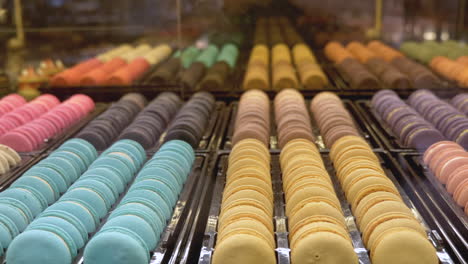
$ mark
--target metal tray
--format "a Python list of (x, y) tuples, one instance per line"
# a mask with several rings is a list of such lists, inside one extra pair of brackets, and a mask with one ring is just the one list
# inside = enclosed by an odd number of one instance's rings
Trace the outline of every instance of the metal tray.
[(384, 144), (385, 148), (393, 152), (417, 152), (417, 150), (413, 148), (405, 146), (393, 132), (390, 128), (375, 112), (370, 105), (370, 100), (358, 100), (354, 102), (356, 107), (362, 116), (367, 122), (383, 144)]
[(425, 209), (432, 217), (441, 230), (441, 234), (452, 248), (453, 253), (458, 259), (459, 263), (467, 263), (466, 256), (468, 256), (467, 240), (468, 238), (468, 217), (463, 211), (455, 202), (452, 197), (445, 188), (422, 162), (422, 155), (415, 153), (399, 153), (398, 160), (405, 172), (405, 179), (414, 186), (418, 186), (413, 195), (418, 195), (425, 205)]
[[(208, 163), (208, 156), (205, 154), (196, 154), (196, 156), (192, 170), (188, 177), (186, 182), (173, 211), (173, 214), (162, 234), (159, 242), (156, 248), (150, 253), (151, 257), (150, 262), (151, 264), (168, 263), (178, 263), (176, 260), (184, 243), (183, 237), (186, 231), (191, 225), (191, 220), (193, 217), (193, 211), (191, 208), (196, 200), (200, 193), (199, 190), (203, 185), (204, 180)], [(96, 230), (96, 232), (90, 235), (90, 238), (100, 230), (107, 220), (108, 217), (120, 202), (132, 184), (129, 184), (126, 189), (109, 211), (106, 217), (101, 220), (101, 224)], [(73, 263), (78, 264), (84, 263), (83, 256), (82, 256), (85, 246), (79, 252)]]
[[(353, 118), (356, 127), (361, 136), (366, 140), (373, 149), (378, 150), (383, 150), (383, 146), (382, 144), (372, 129), (370, 124), (363, 117), (355, 107), (351, 101), (344, 99), (343, 103), (345, 107), (349, 112)], [(232, 137), (234, 130), (235, 120), (238, 108), (238, 102), (234, 102), (229, 106), (230, 114), (226, 116), (229, 119), (228, 124), (221, 134), (223, 139), (222, 146), (222, 150), (230, 150), (232, 147)], [(306, 100), (306, 106), (311, 119), (312, 131), (316, 140), (315, 142), (321, 152), (327, 152), (330, 150), (326, 146), (320, 134), (320, 131), (312, 115), (309, 110), (310, 100)], [(277, 130), (274, 116), (275, 116), (273, 103), (271, 103), (270, 108), (271, 112), (270, 113), (270, 149), (279, 152), (280, 150), (278, 146), (277, 135)]]
[[(225, 151), (220, 153), (213, 177), (216, 177), (212, 197), (205, 197), (205, 202), (211, 198), (209, 209), (205, 204), (200, 204), (199, 211), (206, 211), (199, 214), (199, 218), (194, 224), (191, 232), (192, 236), (197, 235), (205, 228), (202, 244), (192, 244), (190, 249), (186, 249), (186, 252), (190, 252), (182, 263), (190, 263), (207, 264), (211, 263), (211, 258), (214, 251), (216, 240), (216, 228), (221, 204), (221, 200), (225, 182), (225, 176), (229, 151)], [(277, 246), (276, 250), (277, 260), (277, 264), (286, 264), (290, 263), (290, 253), (287, 228), (287, 219), (284, 212), (284, 198), (282, 190), (281, 174), (279, 166), (278, 154), (272, 154), (272, 178), (274, 194), (274, 211), (275, 237)], [(398, 169), (387, 153), (383, 152), (375, 152), (379, 157), (388, 177), (394, 182), (401, 194), (404, 201), (412, 210), (416, 217), (423, 225), (426, 229), (429, 238), (437, 250), (438, 255), (441, 263), (454, 263), (450, 255), (446, 252), (437, 230), (432, 229), (425, 221), (408, 196), (405, 191), (400, 185), (394, 174)], [(357, 228), (348, 203), (340, 187), (327, 153), (322, 153), (322, 157), (328, 170), (334, 184), (335, 190), (340, 201), (356, 254), (358, 255), (360, 263), (367, 264), (371, 263), (369, 259), (368, 252), (364, 246)], [(198, 249), (199, 256), (195, 255)]]

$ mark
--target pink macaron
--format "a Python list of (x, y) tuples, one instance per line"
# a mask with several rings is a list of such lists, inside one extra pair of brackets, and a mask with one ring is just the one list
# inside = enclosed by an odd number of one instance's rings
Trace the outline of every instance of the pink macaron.
[(452, 172), (449, 176), (447, 181), (446, 188), (449, 193), (453, 195), (458, 185), (464, 180), (468, 178), (468, 164), (464, 164), (466, 165), (461, 166)]
[(423, 160), (425, 164), (429, 164), (434, 156), (437, 156), (440, 151), (447, 148), (454, 149), (458, 149), (462, 150), (463, 148), (454, 142), (452, 141), (440, 141), (430, 146), (425, 152), (423, 158)]
[(2, 144), (10, 147), (19, 152), (30, 152), (34, 150), (35, 148), (35, 144), (28, 134), (24, 133), (21, 131), (10, 131), (0, 137), (0, 144)]
[(454, 199), (458, 205), (463, 207), (464, 206), (467, 204), (468, 200), (468, 178), (467, 178), (460, 183), (455, 190), (454, 195)]

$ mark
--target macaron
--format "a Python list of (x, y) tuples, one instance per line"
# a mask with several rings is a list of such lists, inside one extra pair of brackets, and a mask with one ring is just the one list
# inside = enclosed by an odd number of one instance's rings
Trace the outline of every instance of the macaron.
[(174, 121), (168, 126), (164, 142), (175, 140), (183, 140), (190, 144), (193, 148), (197, 148), (200, 141), (205, 132), (206, 126), (208, 125), (210, 113), (214, 110), (214, 99), (211, 94), (204, 92), (200, 92), (193, 95), (191, 99), (182, 107), (175, 117)]

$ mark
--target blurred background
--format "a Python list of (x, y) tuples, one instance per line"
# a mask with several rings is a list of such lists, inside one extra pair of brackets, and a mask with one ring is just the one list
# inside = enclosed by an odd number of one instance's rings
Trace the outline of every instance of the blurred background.
[[(215, 32), (242, 32), (248, 42), (256, 16), (266, 14), (288, 15), (305, 38), (318, 48), (331, 39), (345, 42), (370, 38), (369, 32), (375, 25), (377, 0), (350, 1), (346, 0), (166, 0), (26, 0), (0, 0), (0, 38), (4, 52), (0, 52), (0, 58), (8, 68), (23, 64), (22, 60), (26, 57), (29, 63), (46, 57), (59, 58), (67, 65), (94, 55), (109, 46), (124, 42), (135, 42), (142, 41), (163, 42), (183, 45), (203, 36)], [(468, 12), (467, 0), (382, 0), (382, 28), (380, 38), (387, 43), (397, 45), (404, 40), (442, 40), (453, 39), (466, 41), (468, 37), (468, 22), (465, 16)], [(12, 54), (7, 51), (8, 41), (16, 35), (15, 10), (15, 2), (21, 3), (26, 48)], [(181, 43), (177, 43), (179, 31), (181, 36)]]

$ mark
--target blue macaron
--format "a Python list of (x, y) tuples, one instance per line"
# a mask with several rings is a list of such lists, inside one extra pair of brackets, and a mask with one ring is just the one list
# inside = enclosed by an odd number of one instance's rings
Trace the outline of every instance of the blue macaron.
[(37, 164), (35, 167), (46, 167), (54, 169), (62, 175), (63, 175), (66, 181), (68, 186), (76, 180), (81, 174), (78, 169), (79, 168), (74, 167), (72, 163), (68, 160), (60, 157), (48, 157)]
[(135, 215), (120, 215), (108, 220), (102, 228), (100, 232), (105, 232), (106, 230), (110, 230), (115, 227), (121, 228), (125, 228), (137, 234), (145, 243), (146, 247), (148, 251), (153, 250), (156, 246), (159, 237), (157, 237), (152, 227), (146, 220)]
[(80, 188), (75, 188), (68, 191), (61, 197), (59, 201), (70, 201), (79, 203), (87, 208), (94, 215), (96, 220), (96, 224), (100, 222), (98, 221), (107, 214), (107, 209), (105, 199), (92, 189), (88, 188), (78, 187)]
[(109, 220), (115, 217), (122, 215), (134, 215), (146, 220), (152, 227), (154, 233), (158, 239), (164, 230), (166, 221), (161, 214), (158, 214), (149, 207), (141, 203), (131, 202), (120, 206), (112, 212), (108, 219)]
[(10, 244), (13, 238), (17, 236), (20, 232), (17, 227), (14, 221), (12, 220), (8, 217), (4, 215), (0, 214), (0, 242), (3, 246), (3, 247), (7, 248), (9, 244)]
[(29, 224), (34, 218), (34, 217), (31, 211), (28, 206), (21, 201), (17, 199), (10, 197), (0, 197), (0, 204), (4, 204), (12, 206), (19, 210), (20, 212), (24, 217), (27, 224)]
[(22, 202), (28, 207), (31, 212), (33, 217), (35, 217), (39, 214), (46, 208), (41, 206), (42, 205), (38, 198), (31, 192), (25, 189), (15, 188), (10, 188), (0, 193), (0, 197), (10, 197), (18, 200)]
[(78, 155), (70, 151), (62, 150), (56, 150), (49, 155), (49, 157), (58, 157), (66, 159), (73, 164), (74, 167), (78, 168), (80, 174), (82, 174), (87, 169), (87, 165), (85, 161)]
[(99, 157), (89, 168), (89, 169), (98, 168), (105, 168), (109, 169), (118, 174), (123, 181), (123, 182), (128, 183), (129, 181), (132, 177), (131, 172), (127, 165), (122, 161), (115, 157), (103, 156), (105, 157)]
[(0, 210), (1, 214), (9, 219), (14, 223), (16, 227), (19, 232), (22, 232), (26, 227), (29, 222), (27, 218), (21, 211), (21, 210), (16, 207), (9, 204), (0, 203)]
[(176, 193), (167, 185), (164, 182), (156, 180), (150, 179), (146, 179), (133, 183), (129, 190), (129, 191), (141, 189), (144, 189), (152, 191), (158, 193), (164, 200), (169, 206), (174, 206), (177, 201), (178, 195), (178, 193)]
[(48, 182), (41, 178), (36, 176), (22, 176), (10, 186), (13, 187), (27, 190), (34, 194), (36, 198), (40, 201), (43, 208), (45, 208), (50, 204), (54, 203), (56, 200), (56, 193), (54, 189)]
[(159, 180), (165, 183), (173, 190), (177, 193), (180, 193), (183, 183), (181, 179), (169, 171), (163, 168), (153, 167), (144, 167), (139, 173), (136, 178), (135, 181), (136, 182), (147, 179), (150, 179)]
[(40, 217), (35, 220), (27, 227), (26, 231), (31, 229), (35, 229), (36, 226), (45, 224), (57, 226), (61, 228), (71, 236), (78, 249), (84, 246), (85, 242), (80, 232), (76, 227), (76, 226), (61, 217), (50, 216), (46, 216), (44, 217)]
[(98, 194), (104, 201), (106, 205), (106, 209), (109, 210), (111, 206), (116, 202), (117, 197), (115, 197), (113, 192), (111, 188), (104, 183), (100, 181), (97, 179), (87, 178), (83, 178), (85, 179), (80, 179), (72, 185), (69, 189), (69, 191), (74, 189), (77, 188), (87, 188), (92, 190)]
[[(62, 219), (72, 224), (79, 233), (83, 241), (87, 241), (88, 239), (88, 233), (86, 228), (82, 221), (75, 215), (63, 210), (57, 208), (57, 209), (52, 208), (52, 209), (49, 208), (41, 214), (37, 219), (42, 218), (44, 218), (53, 217)], [(76, 240), (79, 242), (79, 239)], [(77, 245), (79, 244), (78, 242)]]
[(73, 240), (62, 231), (57, 229), (53, 231), (39, 229), (37, 230), (30, 230), (19, 235), (12, 241), (6, 254), (6, 260), (8, 263), (23, 264), (29, 263), (33, 260), (37, 263), (58, 264), (71, 263), (73, 258), (72, 250), (69, 246)]
[(115, 197), (116, 197), (120, 196), (118, 195), (123, 192), (126, 185), (125, 183), (120, 177), (117, 173), (110, 169), (106, 168), (94, 168), (85, 172), (80, 178), (80, 180), (83, 180), (89, 178), (98, 180), (103, 183), (107, 185), (111, 188), (113, 192)]
[(115, 227), (104, 232), (100, 232), (91, 239), (85, 248), (84, 253), (84, 263), (115, 264), (126, 264), (130, 263), (135, 264), (147, 264), (150, 259), (149, 252), (143, 240), (136, 234), (128, 229)]
[[(55, 194), (55, 200), (59, 198), (61, 193), (63, 193), (67, 190), (68, 186), (67, 182), (65, 178), (62, 174), (51, 168), (45, 167), (35, 166), (29, 170), (24, 173), (22, 177), (29, 176), (34, 176), (46, 181), (51, 187), (53, 190)], [(20, 178), (18, 181), (22, 180)]]
[(68, 150), (72, 151), (78, 155), (80, 155), (86, 162), (87, 166), (89, 166), (98, 156), (98, 154), (94, 146), (85, 140), (77, 138), (72, 139), (66, 141), (66, 142), (61, 145), (58, 149), (61, 150)]
[(90, 210), (85, 206), (80, 203), (73, 201), (58, 201), (45, 210), (44, 214), (51, 210), (59, 210), (67, 212), (76, 217), (83, 225), (88, 233), (91, 233), (95, 231), (98, 217)]
[(138, 190), (133, 190), (128, 192), (123, 199), (122, 202), (129, 200), (127, 199), (138, 198), (143, 198), (148, 200), (157, 208), (156, 211), (158, 211), (162, 213), (166, 220), (170, 219), (172, 215), (172, 206), (168, 205), (164, 200), (158, 193), (148, 190), (140, 189), (136, 189)]

